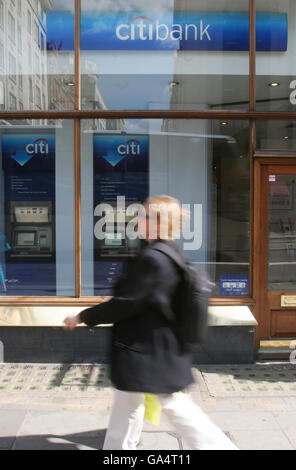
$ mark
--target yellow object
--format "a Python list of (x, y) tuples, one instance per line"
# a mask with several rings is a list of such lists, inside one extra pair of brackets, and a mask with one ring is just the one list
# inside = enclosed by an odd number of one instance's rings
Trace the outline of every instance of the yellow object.
[(153, 425), (157, 426), (159, 425), (162, 408), (159, 400), (157, 396), (153, 394), (151, 394), (145, 393), (145, 413), (144, 418), (151, 422)]

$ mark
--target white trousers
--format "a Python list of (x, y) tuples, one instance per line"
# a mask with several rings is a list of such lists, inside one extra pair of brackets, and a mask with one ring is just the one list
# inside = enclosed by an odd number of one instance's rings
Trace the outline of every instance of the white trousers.
[[(162, 394), (158, 395), (163, 411), (170, 420), (178, 433), (186, 442), (192, 450), (239, 450), (232, 442), (207, 416), (192, 400), (189, 394), (182, 393), (175, 393), (171, 394)], [(116, 390), (109, 425), (104, 443), (103, 450), (137, 450), (137, 446), (139, 442), (143, 426), (145, 409), (143, 393), (124, 392)]]

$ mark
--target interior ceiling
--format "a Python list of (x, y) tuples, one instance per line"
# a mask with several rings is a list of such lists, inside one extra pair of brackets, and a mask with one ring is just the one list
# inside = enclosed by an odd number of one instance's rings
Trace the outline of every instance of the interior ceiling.
[[(222, 106), (241, 107), (245, 108), (249, 101), (249, 76), (213, 76), (201, 76), (203, 75), (196, 76), (184, 75), (182, 76), (175, 76), (175, 80), (178, 84), (173, 91), (171, 103), (182, 103), (186, 104), (205, 103), (211, 107), (218, 108)], [(290, 102), (290, 83), (296, 77), (271, 76), (258, 76), (256, 80), (256, 95), (258, 108), (266, 109), (266, 105), (271, 106), (274, 111), (281, 109), (295, 111), (294, 107)], [(269, 85), (274, 82), (280, 83), (276, 88)]]

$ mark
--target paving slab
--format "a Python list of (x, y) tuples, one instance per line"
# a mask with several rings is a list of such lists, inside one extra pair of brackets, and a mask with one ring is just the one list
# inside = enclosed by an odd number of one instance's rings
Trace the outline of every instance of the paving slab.
[(0, 449), (8, 449), (12, 446), (16, 436), (26, 416), (26, 412), (23, 410), (4, 410), (0, 409)]
[(72, 434), (74, 429), (78, 433), (87, 432), (89, 436), (97, 434), (98, 430), (107, 428), (109, 420), (109, 412), (95, 411), (59, 410), (57, 411), (31, 411), (27, 413), (25, 418), (18, 430), (18, 437), (25, 436), (44, 435), (48, 434), (58, 436), (64, 436), (68, 434)]
[(294, 450), (294, 448), (289, 441), (286, 435), (280, 430), (264, 430), (264, 432), (255, 430), (237, 430), (232, 433), (234, 439), (236, 443), (240, 450)]
[(221, 411), (222, 412), (209, 413), (208, 415), (212, 420), (216, 424), (221, 428), (229, 431), (240, 430), (248, 430), (265, 431), (273, 429), (274, 430), (278, 430), (279, 426), (271, 412), (248, 412), (248, 413)]
[(285, 410), (281, 410), (274, 413), (274, 416), (281, 429), (285, 434), (293, 446), (296, 448), (296, 424), (295, 426), (296, 420), (296, 411)]
[(144, 431), (141, 438), (142, 444), (142, 450), (179, 450), (183, 448), (181, 439), (177, 434), (173, 432), (155, 431)]

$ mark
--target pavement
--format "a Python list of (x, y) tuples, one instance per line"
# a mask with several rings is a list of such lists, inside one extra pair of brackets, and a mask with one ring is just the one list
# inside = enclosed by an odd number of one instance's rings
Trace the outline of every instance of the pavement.
[[(102, 448), (111, 408), (114, 391), (108, 377), (108, 366), (101, 364), (5, 364), (0, 364), (0, 450), (96, 450)], [(249, 365), (199, 365), (193, 368), (195, 382), (188, 390), (194, 400), (208, 415), (233, 441), (242, 450), (296, 450), (296, 365), (281, 360), (281, 362), (259, 362)], [(158, 428), (146, 421), (144, 425), (141, 450), (189, 450), (181, 436), (177, 435), (164, 415)]]

